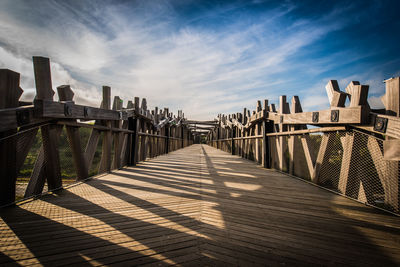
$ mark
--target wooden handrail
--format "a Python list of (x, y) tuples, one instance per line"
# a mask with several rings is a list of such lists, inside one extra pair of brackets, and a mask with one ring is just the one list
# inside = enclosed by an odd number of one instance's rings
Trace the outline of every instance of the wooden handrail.
[[(61, 164), (60, 151), (70, 151), (77, 180), (85, 180), (93, 170), (92, 166), (101, 146), (100, 164), (96, 172), (101, 173), (121, 168), (125, 165), (136, 165), (137, 162), (188, 146), (194, 142), (194, 134), (187, 124), (183, 124), (184, 114), (180, 109), (177, 117), (167, 109), (161, 110), (156, 108), (150, 111), (147, 107), (147, 100), (136, 97), (124, 107), (121, 99), (117, 95), (111, 100), (111, 88), (103, 85), (103, 93), (102, 104), (98, 107), (77, 104), (73, 101), (74, 93), (69, 85), (62, 85), (57, 87), (59, 102), (53, 99), (54, 94), (50, 70), (50, 62), (48, 58), (40, 57), (33, 57), (36, 88), (36, 96), (34, 102), (22, 102), (18, 100), (23, 91), (19, 86), (19, 74), (8, 70), (0, 70), (1, 95), (7, 100), (0, 103), (0, 148), (8, 153), (0, 154), (0, 185), (0, 206), (11, 203), (15, 200), (15, 194), (16, 176), (21, 168), (33, 145), (40, 146), (38, 153), (29, 157), (36, 156), (35, 164), (24, 196), (28, 197), (40, 194), (46, 181), (50, 190), (57, 190), (62, 188), (61, 169), (65, 164)], [(67, 136), (69, 147), (64, 147), (67, 143), (58, 141), (63, 136)], [(81, 137), (81, 131), (85, 131), (85, 139)], [(82, 143), (83, 139), (87, 140), (86, 147)], [(95, 121), (89, 123), (82, 121)], [(14, 163), (10, 164), (11, 159)]]

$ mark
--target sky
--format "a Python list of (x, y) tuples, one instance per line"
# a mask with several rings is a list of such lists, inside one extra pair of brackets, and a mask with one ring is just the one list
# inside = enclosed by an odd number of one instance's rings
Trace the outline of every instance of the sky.
[(369, 102), (374, 109), (383, 107), (380, 97), (385, 91), (383, 80), (400, 75), (400, 21), (399, 17), (400, 1), (371, 1), (367, 0), (337, 1), (216, 1), (166, 0), (122, 1), (62, 0), (58, 1), (0, 0), (0, 68), (7, 68), (21, 73), (21, 86), (24, 91), (22, 100), (32, 100), (35, 94), (32, 60), (32, 56), (50, 57), (54, 90), (59, 85), (70, 84), (75, 93), (75, 103), (99, 107), (101, 100), (101, 87), (106, 84), (112, 88), (112, 95), (119, 95), (124, 101), (124, 105), (135, 97), (146, 98), (149, 107), (168, 107), (176, 114), (178, 109), (183, 111), (189, 119), (213, 120), (219, 113), (229, 114), (243, 111), (244, 107), (254, 110), (257, 100), (268, 99), (270, 103), (278, 104), (279, 95), (287, 95), (289, 102), (293, 95), (298, 95), (305, 111), (321, 110), (329, 107), (325, 86), (330, 79), (337, 79), (342, 90), (353, 80), (370, 85)]

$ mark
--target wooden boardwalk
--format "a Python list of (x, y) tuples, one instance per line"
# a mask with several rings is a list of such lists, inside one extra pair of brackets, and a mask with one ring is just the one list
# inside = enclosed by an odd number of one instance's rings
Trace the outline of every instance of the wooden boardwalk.
[(168, 265), (179, 264), (187, 266), (239, 265), (243, 266), (256, 265), (353, 265), (394, 266), (400, 264), (400, 221), (398, 217), (392, 216), (277, 172), (261, 168), (253, 162), (239, 158), (205, 145), (195, 145), (146, 161), (133, 168), (125, 168), (39, 199), (1, 210), (0, 231), (0, 265), (57, 266), (68, 265)]

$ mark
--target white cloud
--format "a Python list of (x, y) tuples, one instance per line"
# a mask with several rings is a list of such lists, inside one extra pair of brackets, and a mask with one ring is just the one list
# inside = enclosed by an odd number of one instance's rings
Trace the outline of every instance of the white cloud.
[[(326, 34), (341, 27), (341, 23), (336, 22), (328, 23), (326, 18), (321, 19), (324, 23), (306, 20), (294, 22), (285, 29), (277, 22), (290, 8), (279, 8), (265, 13), (265, 20), (261, 19), (251, 25), (239, 20), (224, 29), (203, 28), (186, 25), (177, 25), (173, 18), (174, 12), (170, 5), (158, 2), (149, 6), (145, 4), (141, 5), (130, 14), (123, 5), (99, 7), (87, 14), (85, 8), (74, 10), (73, 15), (70, 8), (62, 3), (46, 2), (45, 7), (41, 6), (16, 7), (5, 0), (2, 9), (0, 3), (0, 41), (0, 63), (22, 73), (22, 87), (29, 92), (34, 88), (32, 64), (30, 60), (32, 55), (42, 55), (51, 57), (54, 88), (62, 84), (70, 84), (75, 89), (76, 103), (99, 105), (101, 85), (111, 85), (113, 94), (120, 95), (126, 102), (135, 96), (146, 97), (150, 106), (168, 107), (172, 110), (183, 109), (186, 115), (195, 119), (208, 119), (218, 113), (234, 112), (241, 111), (244, 105), (254, 107), (257, 99), (267, 98), (276, 99), (281, 92), (276, 92), (277, 84), (286, 82), (273, 76), (294, 67), (287, 60), (301, 49), (317, 40)], [(317, 102), (310, 97), (305, 99), (303, 106), (313, 108), (324, 104), (321, 95), (317, 95)], [(19, 16), (29, 7), (28, 17), (21, 20)], [(43, 8), (49, 16), (42, 17)]]

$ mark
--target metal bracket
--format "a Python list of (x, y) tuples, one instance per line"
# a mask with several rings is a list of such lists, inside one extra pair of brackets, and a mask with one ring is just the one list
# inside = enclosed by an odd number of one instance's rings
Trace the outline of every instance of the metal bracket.
[(319, 112), (313, 112), (312, 115), (312, 122), (314, 123), (318, 123), (319, 121)]
[(338, 122), (339, 120), (339, 110), (331, 110), (331, 122)]
[(385, 133), (387, 128), (388, 120), (387, 118), (380, 117), (376, 117), (375, 120), (374, 126), (374, 130), (383, 133)]
[(17, 110), (16, 113), (17, 121), (17, 125), (20, 126), (27, 124), (30, 122), (30, 117), (29, 110)]
[(68, 117), (71, 116), (72, 116), (72, 105), (74, 104), (70, 103), (65, 103), (64, 106), (64, 115)]

